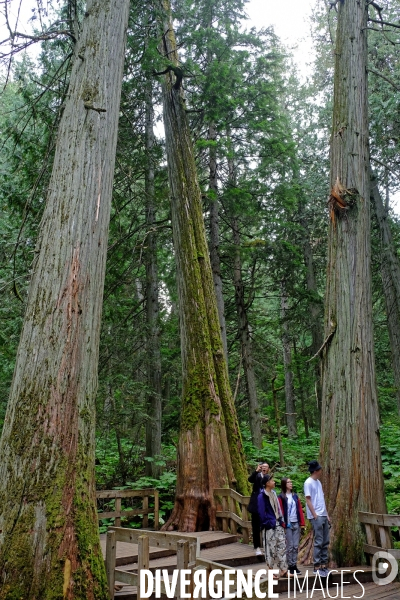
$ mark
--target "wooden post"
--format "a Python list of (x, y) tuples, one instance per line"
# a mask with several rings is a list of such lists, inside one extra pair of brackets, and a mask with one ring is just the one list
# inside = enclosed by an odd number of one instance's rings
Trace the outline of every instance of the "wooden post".
[[(249, 542), (249, 530), (247, 526), (242, 526), (242, 531), (243, 543), (248, 544)], [(247, 506), (243, 504), (241, 505), (242, 513), (242, 520), (244, 521), (248, 521), (249, 517), (247, 507)]]
[(106, 538), (106, 572), (109, 592), (111, 600), (114, 598), (115, 578), (116, 554), (116, 535), (115, 531), (107, 531)]
[[(179, 540), (177, 543), (177, 568), (179, 572), (183, 569), (187, 569), (189, 562), (189, 541)], [(180, 591), (180, 585), (181, 577), (179, 574), (177, 585), (177, 589), (176, 594), (177, 600), (181, 600)]]
[[(232, 518), (230, 520), (230, 530), (232, 534), (237, 534), (237, 525), (236, 521)], [(236, 502), (234, 498), (232, 497), (230, 497), (230, 501), (231, 513), (236, 514)]]
[(140, 582), (140, 573), (142, 569), (149, 569), (149, 539), (147, 535), (143, 535), (138, 537), (138, 575), (137, 596), (137, 600), (141, 600), (142, 596), (141, 597)]
[[(225, 513), (226, 512), (229, 510), (228, 507), (228, 503), (227, 501), (228, 499), (226, 495), (222, 495), (222, 509)], [(223, 517), (222, 520), (222, 524), (223, 532), (228, 533), (228, 521), (227, 517)]]
[(158, 531), (159, 527), (159, 494), (158, 490), (154, 490), (154, 527), (155, 531)]
[(115, 517), (115, 521), (114, 525), (117, 527), (120, 527), (121, 525), (121, 499), (120, 497), (116, 497), (115, 500), (115, 512), (119, 513), (119, 515)]
[(149, 497), (147, 496), (143, 496), (142, 506), (143, 512), (142, 528), (147, 528), (148, 526), (148, 513)]

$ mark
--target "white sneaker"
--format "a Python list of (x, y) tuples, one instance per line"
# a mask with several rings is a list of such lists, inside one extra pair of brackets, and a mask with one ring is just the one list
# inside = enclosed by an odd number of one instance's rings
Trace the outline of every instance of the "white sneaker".
[(255, 553), (257, 557), (258, 556), (262, 556), (263, 554), (262, 550), (260, 549), (262, 548), (257, 548)]

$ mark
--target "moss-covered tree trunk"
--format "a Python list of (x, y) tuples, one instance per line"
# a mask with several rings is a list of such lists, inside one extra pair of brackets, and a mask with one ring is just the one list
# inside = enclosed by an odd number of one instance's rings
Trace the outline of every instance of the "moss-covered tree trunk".
[(394, 378), (396, 389), (397, 407), (400, 414), (400, 262), (394, 246), (389, 220), (389, 216), (377, 186), (377, 181), (371, 171), (371, 191), (375, 213), (381, 236), (381, 273), (386, 309), (387, 320), (391, 351)]
[(79, 40), (77, 44), (69, 89), (59, 129), (54, 162), (45, 211), (42, 219), (26, 310), (0, 448), (0, 599), (104, 599), (108, 597), (104, 565), (99, 540), (95, 493), (94, 468), (95, 400), (97, 384), (98, 347), (121, 86), (124, 60), (124, 45), (129, 6), (127, 0), (93, 0), (88, 3)]
[(358, 519), (358, 510), (386, 513), (379, 440), (379, 425), (372, 324), (370, 256), (370, 197), (367, 106), (367, 2), (358, 0), (342, 0), (338, 5), (338, 27), (336, 40), (333, 126), (331, 142), (331, 180), (330, 213), (325, 320), (325, 346), (323, 352), (323, 389), (321, 459), (324, 469), (323, 484), (329, 512), (333, 523), (331, 548), (334, 561), (339, 565), (351, 566), (361, 563), (363, 538)]
[(217, 153), (216, 146), (217, 134), (214, 123), (210, 123), (209, 128), (209, 139), (212, 143), (209, 150), (209, 185), (210, 207), (210, 223), (209, 234), (210, 240), (209, 244), (210, 250), (210, 258), (214, 284), (223, 347), (226, 361), (228, 357), (227, 334), (226, 330), (225, 309), (221, 272), (221, 263), (219, 249), (220, 242), (219, 221), (218, 177), (217, 170)]
[[(147, 366), (148, 394), (147, 403), (149, 418), (146, 424), (146, 456), (153, 458), (161, 454), (162, 387), (161, 366), (160, 330), (159, 321), (159, 297), (157, 251), (157, 241), (155, 228), (156, 214), (154, 177), (155, 179), (154, 158), (154, 149), (155, 139), (153, 127), (154, 123), (153, 95), (152, 90), (152, 81), (149, 77), (146, 90), (146, 119), (145, 130), (146, 152), (145, 186), (146, 204), (146, 220), (147, 230), (145, 259), (146, 269), (146, 306), (147, 328)], [(155, 461), (148, 461), (146, 465), (146, 474), (155, 477), (159, 476), (160, 468)]]
[[(178, 476), (175, 506), (167, 527), (187, 531), (215, 528), (216, 522), (213, 489), (234, 486), (242, 493), (248, 492), (247, 475), (240, 432), (229, 384), (226, 361), (224, 356), (212, 275), (203, 219), (201, 191), (198, 182), (192, 142), (187, 120), (179, 73), (171, 70), (166, 76), (163, 85), (163, 106), (169, 179), (170, 183), (173, 235), (176, 262), (179, 304), (183, 382), (180, 436), (178, 450)], [(179, 67), (175, 38), (169, 14), (169, 5), (166, 0), (162, 5), (162, 51), (174, 68)]]

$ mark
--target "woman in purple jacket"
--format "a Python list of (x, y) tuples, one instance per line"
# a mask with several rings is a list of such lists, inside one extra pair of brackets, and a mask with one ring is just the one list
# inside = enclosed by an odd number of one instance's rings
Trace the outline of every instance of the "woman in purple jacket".
[(269, 569), (273, 569), (275, 562), (280, 570), (280, 575), (273, 578), (285, 577), (288, 573), (286, 554), (286, 540), (283, 525), (283, 517), (278, 500), (277, 496), (274, 490), (275, 482), (272, 476), (266, 475), (262, 481), (262, 488), (258, 496), (257, 505), (264, 539), (265, 559)]

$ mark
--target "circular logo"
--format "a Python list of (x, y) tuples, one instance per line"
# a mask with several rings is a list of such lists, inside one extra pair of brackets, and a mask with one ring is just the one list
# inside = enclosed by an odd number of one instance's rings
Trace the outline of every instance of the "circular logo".
[[(376, 584), (381, 585), (386, 585), (392, 583), (396, 579), (398, 572), (398, 564), (396, 559), (387, 551), (379, 551), (374, 554), (372, 558), (372, 574), (373, 580)], [(382, 561), (384, 562), (377, 562)]]

